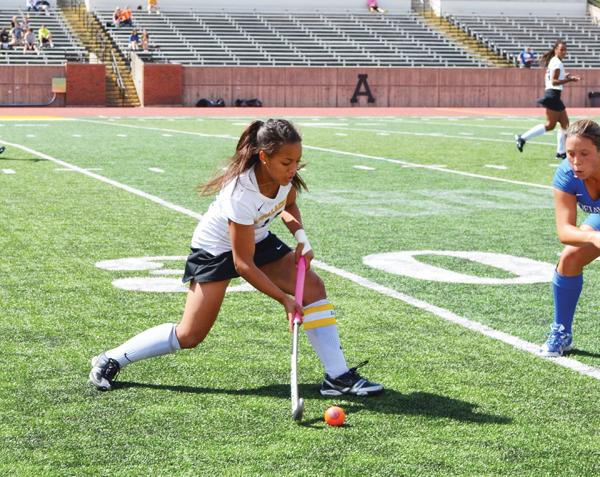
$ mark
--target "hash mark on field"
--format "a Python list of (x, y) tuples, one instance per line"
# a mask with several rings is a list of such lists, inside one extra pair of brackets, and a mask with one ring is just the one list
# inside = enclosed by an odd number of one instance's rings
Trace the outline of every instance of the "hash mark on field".
[(16, 174), (16, 171), (15, 171), (11, 169), (2, 169), (2, 172), (5, 174)]
[(378, 132), (377, 135), (380, 136), (388, 136), (391, 134), (384, 132)]
[(505, 166), (499, 165), (495, 165), (487, 164), (483, 167), (494, 169), (502, 170), (506, 170), (509, 169)]
[(37, 136), (33, 134), (27, 134), (26, 137), (30, 138), (34, 138)]
[(465, 136), (473, 136), (474, 134), (475, 133), (467, 132), (460, 132), (457, 134)]
[(370, 171), (376, 170), (375, 169), (375, 168), (367, 166), (361, 165), (354, 165), (353, 168), (361, 170)]
[(80, 138), (83, 136), (80, 134), (72, 134), (72, 137), (76, 138)]
[(164, 137), (174, 137), (172, 136), (174, 135), (165, 133), (161, 135)]
[(335, 136), (346, 137), (349, 135), (345, 133), (334, 133)]
[(164, 173), (165, 171), (163, 169), (155, 167), (150, 167), (149, 170), (150, 171), (158, 173)]
[(552, 163), (548, 165), (550, 166), (548, 167), (557, 168), (561, 165), (560, 164)]
[(117, 134), (118, 138), (119, 137), (125, 138), (129, 136), (126, 134)]

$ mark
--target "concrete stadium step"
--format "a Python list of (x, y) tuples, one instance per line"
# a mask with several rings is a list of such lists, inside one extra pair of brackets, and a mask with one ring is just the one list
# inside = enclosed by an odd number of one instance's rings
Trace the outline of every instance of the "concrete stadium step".
[(438, 15), (431, 9), (418, 13), (430, 27), (459, 44), (472, 55), (489, 66), (507, 68), (515, 66), (501, 56), (497, 54), (486, 46), (443, 17)]
[[(82, 6), (75, 7), (67, 6), (62, 9), (65, 18), (73, 31), (78, 37), (89, 53), (93, 53), (95, 57), (106, 66), (106, 76), (105, 81), (107, 106), (130, 106), (135, 107), (141, 105), (130, 70), (130, 66), (97, 18)], [(122, 88), (120, 88), (116, 73), (113, 69), (113, 59), (121, 79)]]

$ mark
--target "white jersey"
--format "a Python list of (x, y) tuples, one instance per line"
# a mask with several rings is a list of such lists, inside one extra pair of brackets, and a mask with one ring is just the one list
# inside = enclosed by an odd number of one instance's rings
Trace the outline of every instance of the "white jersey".
[(260, 193), (255, 173), (254, 166), (223, 187), (195, 229), (191, 244), (191, 248), (201, 248), (215, 256), (225, 252), (231, 251), (232, 247), (228, 231), (228, 220), (243, 225), (253, 225), (255, 230), (255, 244), (267, 237), (270, 223), (284, 210), (288, 194), (292, 187), (291, 183), (285, 186), (280, 186), (275, 198), (266, 197)]
[(563, 63), (557, 56), (553, 56), (548, 65), (545, 80), (545, 89), (549, 89), (562, 90), (564, 85), (558, 85), (556, 86), (552, 84), (555, 69), (560, 71), (558, 79), (563, 81), (566, 77), (566, 75)]

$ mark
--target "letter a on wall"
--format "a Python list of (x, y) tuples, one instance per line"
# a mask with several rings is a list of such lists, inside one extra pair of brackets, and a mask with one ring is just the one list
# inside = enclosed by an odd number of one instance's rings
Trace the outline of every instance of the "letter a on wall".
[[(350, 101), (353, 104), (358, 102), (358, 96), (368, 96), (368, 103), (374, 103), (375, 99), (372, 94), (369, 86), (367, 81), (368, 75), (366, 74), (358, 74), (358, 81), (353, 95)], [(361, 87), (365, 88), (361, 91)]]

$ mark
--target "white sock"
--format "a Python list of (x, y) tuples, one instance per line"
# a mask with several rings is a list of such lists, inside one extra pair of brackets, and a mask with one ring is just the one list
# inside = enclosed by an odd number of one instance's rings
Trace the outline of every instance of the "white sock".
[(348, 371), (348, 369), (341, 345), (337, 329), (334, 306), (326, 298), (313, 303), (304, 307), (304, 330), (312, 346), (324, 367), (325, 371), (330, 377), (335, 378)]
[(144, 359), (172, 353), (180, 349), (180, 345), (177, 339), (175, 330), (177, 325), (170, 323), (165, 323), (149, 329), (148, 329), (133, 337), (118, 347), (105, 352), (106, 357), (117, 360), (121, 368), (131, 363)]
[(528, 140), (534, 137), (544, 134), (546, 130), (544, 124), (540, 124), (536, 126), (535, 126), (523, 134), (521, 135), (521, 139)]
[(558, 154), (562, 154), (566, 153), (566, 130), (561, 128), (558, 128), (557, 133), (557, 152)]

